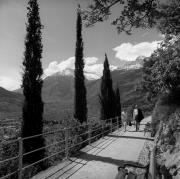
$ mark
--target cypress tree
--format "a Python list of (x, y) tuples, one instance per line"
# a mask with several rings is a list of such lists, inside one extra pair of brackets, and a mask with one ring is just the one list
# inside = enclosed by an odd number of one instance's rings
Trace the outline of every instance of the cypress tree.
[(116, 111), (116, 116), (120, 117), (118, 118), (120, 123), (121, 119), (121, 105), (120, 92), (118, 86), (116, 86), (115, 93), (115, 97)]
[(83, 50), (82, 30), (82, 22), (81, 15), (80, 6), (78, 6), (77, 14), (76, 31), (76, 41), (75, 60), (75, 70), (74, 74), (75, 78), (75, 100), (74, 98), (75, 107), (74, 116), (80, 123), (87, 122), (87, 107), (86, 94), (85, 79), (83, 71), (84, 67)]
[(116, 86), (115, 93), (116, 109), (116, 116), (121, 116), (121, 106), (120, 93), (118, 86)]
[[(41, 34), (42, 25), (40, 20), (39, 9), (37, 0), (29, 0), (27, 10), (28, 10), (27, 17), (26, 32), (27, 30), (25, 41), (25, 48), (23, 64), (23, 72), (22, 85), (24, 97), (24, 102), (22, 112), (23, 123), (22, 124), (22, 137), (26, 137), (43, 133), (43, 102), (41, 96), (42, 85), (43, 83), (42, 77), (43, 71), (41, 62), (43, 45), (42, 44), (42, 32)], [(28, 152), (44, 146), (44, 139), (41, 135), (40, 137), (36, 137), (31, 139), (27, 139), (23, 141), (23, 146), (24, 152)], [(45, 154), (45, 150), (44, 149), (37, 152), (27, 155), (24, 159), (24, 163), (31, 163), (39, 160), (43, 158)]]
[(101, 107), (101, 120), (105, 120), (116, 116), (116, 109), (115, 98), (115, 94), (113, 89), (113, 85), (111, 76), (111, 72), (110, 72), (108, 59), (106, 53), (105, 55), (105, 59), (104, 64), (103, 75), (101, 79), (101, 84), (100, 89), (99, 100)]

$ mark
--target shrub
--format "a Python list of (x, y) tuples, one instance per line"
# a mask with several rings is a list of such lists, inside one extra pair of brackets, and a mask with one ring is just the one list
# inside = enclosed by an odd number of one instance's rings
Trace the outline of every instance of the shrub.
[[(6, 160), (6, 159), (14, 157), (18, 155), (18, 142), (10, 143), (7, 142), (5, 143), (2, 142), (0, 145), (0, 161)], [(12, 160), (1, 164), (0, 167), (0, 177), (4, 176), (17, 170), (18, 164), (18, 159), (14, 159), (16, 160)], [(12, 177), (9, 177), (13, 179), (17, 177), (17, 175), (12, 175)]]

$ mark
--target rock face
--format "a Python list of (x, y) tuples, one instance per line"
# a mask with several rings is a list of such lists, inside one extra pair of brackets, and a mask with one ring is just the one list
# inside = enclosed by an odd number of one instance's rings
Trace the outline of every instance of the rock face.
[(179, 179), (180, 177), (180, 130), (178, 127), (180, 124), (179, 118), (180, 116), (180, 112), (178, 108), (172, 115), (171, 114), (168, 120), (164, 125), (158, 145), (160, 157), (158, 157), (158, 163), (161, 167), (166, 166), (160, 171), (164, 172), (165, 178), (169, 178), (171, 177), (174, 179)]

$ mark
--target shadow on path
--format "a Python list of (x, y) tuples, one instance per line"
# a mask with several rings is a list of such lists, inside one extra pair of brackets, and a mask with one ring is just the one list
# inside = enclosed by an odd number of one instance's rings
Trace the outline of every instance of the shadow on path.
[(137, 162), (130, 161), (126, 160), (120, 160), (114, 159), (110, 157), (104, 157), (91, 154), (90, 154), (83, 152), (79, 152), (82, 154), (77, 158), (81, 158), (80, 159), (90, 162), (88, 161), (100, 161), (102, 162), (111, 164), (119, 166), (123, 166), (125, 162), (126, 163), (133, 164), (137, 164)]
[(119, 138), (123, 138), (136, 139), (145, 140), (154, 141), (154, 139), (152, 138), (139, 137), (129, 136), (119, 136), (110, 134), (110, 135), (107, 136), (110, 137)]
[[(46, 179), (50, 179), (52, 177), (54, 178), (53, 176), (57, 174), (58, 176), (54, 179), (58, 179), (66, 173), (67, 173), (72, 169), (78, 166), (79, 165), (80, 167), (67, 177), (65, 178), (67, 179), (71, 177), (72, 175), (78, 171), (84, 166), (88, 163), (88, 160), (84, 160), (87, 162), (84, 163), (82, 158), (81, 157), (82, 154), (92, 155), (95, 154), (94, 156), (101, 152), (103, 150), (107, 147), (113, 142), (117, 139), (109, 138), (105, 139), (103, 138), (104, 140), (97, 144), (93, 145), (92, 144), (89, 146), (93, 147), (84, 152), (82, 151), (78, 151), (75, 156), (74, 154), (72, 157), (78, 157), (75, 160), (70, 158), (68, 159), (69, 161), (69, 163), (63, 167), (59, 168), (59, 169), (48, 176), (47, 175)], [(95, 149), (92, 154), (88, 154), (87, 152), (91, 152), (94, 148)], [(58, 174), (58, 172), (59, 172), (62, 171), (62, 173)], [(78, 160), (80, 159), (80, 161), (76, 161)], [(68, 167), (67, 169), (65, 168)]]
[(137, 130), (139, 131), (133, 130), (127, 130), (127, 132), (144, 132), (144, 130)]

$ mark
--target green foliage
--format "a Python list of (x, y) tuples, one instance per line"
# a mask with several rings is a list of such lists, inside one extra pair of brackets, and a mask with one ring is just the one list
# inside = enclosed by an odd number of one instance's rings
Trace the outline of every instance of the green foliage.
[(180, 109), (178, 109), (169, 117), (168, 124), (169, 128), (175, 133), (176, 132), (180, 132)]
[(157, 91), (155, 90), (155, 86), (154, 79), (152, 75), (153, 65), (154, 65), (156, 61), (155, 62), (155, 58), (153, 58), (153, 54), (151, 57), (145, 60), (143, 65), (142, 72), (142, 81), (140, 85), (141, 87), (140, 91), (141, 90), (146, 93), (146, 97), (148, 101), (154, 101), (154, 99), (157, 95)]
[[(42, 133), (43, 129), (43, 102), (41, 98), (41, 92), (43, 81), (41, 77), (43, 72), (41, 61), (42, 55), (42, 47), (43, 49), (42, 42), (41, 31), (42, 27), (39, 14), (39, 9), (38, 5), (37, 0), (29, 0), (27, 9), (28, 11), (27, 15), (28, 21), (26, 25), (26, 30), (27, 32), (25, 40), (25, 48), (23, 65), (24, 69), (22, 83), (23, 92), (24, 96), (23, 112), (22, 116), (23, 120), (22, 127), (22, 137), (26, 137)], [(43, 137), (39, 137), (31, 139), (24, 140), (23, 145), (24, 152), (28, 152), (44, 146), (44, 141)], [(24, 158), (24, 162), (31, 163), (37, 161), (41, 159), (45, 156), (45, 149), (40, 151), (36, 152), (25, 157)]]
[(176, 91), (180, 86), (180, 39), (177, 37), (166, 36), (165, 40), (160, 46), (151, 56), (148, 60), (145, 61), (143, 68), (143, 74), (142, 87), (147, 93), (147, 97), (152, 101), (157, 98), (156, 97), (160, 94), (167, 93), (171, 91)]
[(169, 34), (178, 35), (180, 32), (180, 25), (179, 21), (180, 17), (180, 1), (178, 0), (170, 0), (169, 2), (163, 3), (160, 4), (160, 15), (161, 17), (157, 25), (157, 27), (161, 32), (163, 34)]
[(179, 0), (162, 1), (156, 0), (127, 0), (129, 1), (123, 0), (105, 0), (101, 1), (97, 0), (92, 0), (92, 3), (88, 6), (87, 10), (84, 10), (84, 16), (83, 16), (87, 26), (93, 26), (97, 22), (101, 22), (108, 19), (112, 12), (113, 6), (119, 7), (120, 11), (120, 15), (115, 17), (112, 23), (117, 29), (118, 32), (120, 33), (124, 31), (128, 34), (131, 34), (133, 28), (150, 28), (155, 27), (164, 34), (172, 34), (176, 35), (180, 33), (180, 27), (179, 23), (180, 15), (179, 11), (180, 7), (180, 3)]
[(101, 84), (100, 89), (99, 100), (101, 107), (101, 120), (104, 120), (109, 119), (116, 116), (116, 106), (115, 95), (112, 84), (111, 73), (109, 68), (109, 64), (108, 59), (106, 53), (105, 55), (105, 59), (104, 63), (103, 76), (101, 78)]
[(79, 6), (77, 14), (77, 18), (76, 31), (77, 29), (76, 36), (76, 42), (75, 61), (75, 69), (74, 73), (75, 79), (75, 99), (74, 103), (75, 107), (74, 116), (80, 123), (87, 122), (87, 108), (86, 93), (86, 89), (84, 81), (85, 78), (84, 77), (83, 71), (84, 67), (83, 52), (83, 48), (82, 31), (82, 23), (80, 7)]
[[(7, 141), (5, 142), (0, 143), (0, 161), (5, 160), (5, 159), (13, 157), (18, 156), (18, 142), (10, 143)], [(8, 161), (1, 164), (0, 165), (0, 177), (1, 177), (8, 174), (13, 172), (17, 170), (18, 168), (18, 159), (16, 159), (14, 160)], [(17, 178), (17, 172), (16, 174), (11, 176), (10, 178), (15, 179), (13, 178)]]

